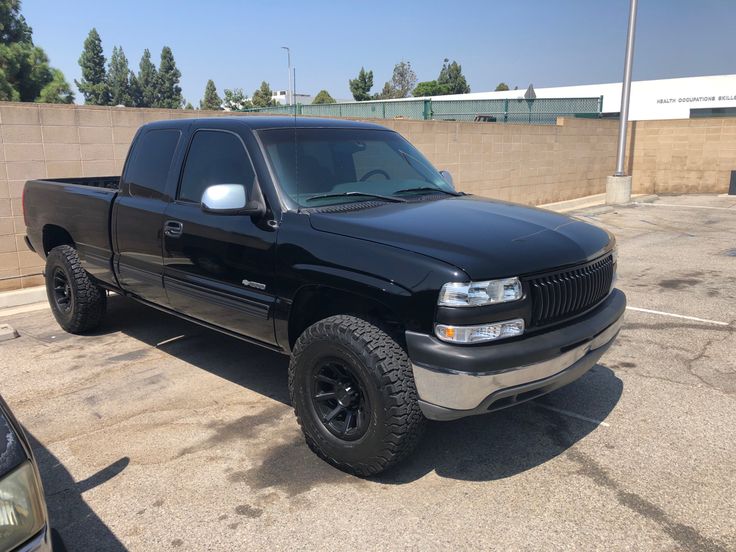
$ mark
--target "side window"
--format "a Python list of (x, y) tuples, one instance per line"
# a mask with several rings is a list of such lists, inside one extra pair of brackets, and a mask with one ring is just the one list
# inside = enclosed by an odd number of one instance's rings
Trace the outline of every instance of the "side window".
[(247, 197), (251, 197), (255, 174), (247, 154), (242, 143), (238, 137), (228, 132), (214, 131), (198, 131), (194, 136), (189, 150), (184, 168), (177, 198), (182, 201), (199, 203), (206, 188), (212, 185), (221, 184), (242, 184), (246, 190)]
[(161, 198), (165, 191), (166, 182), (172, 159), (181, 133), (174, 129), (163, 129), (161, 130), (150, 130), (141, 136), (137, 140), (131, 153), (125, 177), (129, 187), (131, 196), (154, 198)]

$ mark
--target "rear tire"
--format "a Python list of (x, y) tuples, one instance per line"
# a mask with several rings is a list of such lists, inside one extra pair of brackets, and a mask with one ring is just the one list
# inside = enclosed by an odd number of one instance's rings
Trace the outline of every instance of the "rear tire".
[(45, 277), (47, 296), (54, 316), (59, 324), (65, 331), (75, 334), (87, 332), (98, 327), (104, 316), (106, 309), (106, 291), (95, 283), (82, 266), (76, 250), (67, 244), (53, 248), (47, 257), (46, 264)]
[(310, 449), (321, 458), (341, 470), (360, 476), (374, 475), (398, 463), (414, 449), (423, 432), (426, 421), (420, 410), (410, 362), (404, 349), (391, 337), (377, 326), (356, 317), (340, 315), (324, 319), (307, 328), (296, 342), (289, 367), (289, 391), (296, 415)]

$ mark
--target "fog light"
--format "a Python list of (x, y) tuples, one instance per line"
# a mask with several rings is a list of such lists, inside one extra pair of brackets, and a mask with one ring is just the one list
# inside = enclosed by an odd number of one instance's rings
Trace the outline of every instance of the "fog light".
[(507, 321), (479, 325), (465, 326), (458, 326), (439, 324), (435, 325), (435, 334), (440, 340), (451, 343), (460, 344), (469, 344), (485, 342), (516, 336), (523, 334), (524, 330), (524, 323), (523, 319), (515, 319)]

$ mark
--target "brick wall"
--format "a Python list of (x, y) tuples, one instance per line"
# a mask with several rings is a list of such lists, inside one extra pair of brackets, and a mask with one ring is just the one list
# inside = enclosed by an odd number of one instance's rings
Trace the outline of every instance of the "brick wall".
[[(451, 172), (459, 189), (484, 196), (530, 204), (540, 204), (605, 192), (605, 179), (614, 169), (617, 132), (617, 121), (561, 118), (556, 126), (514, 125), (460, 122), (391, 120), (378, 122), (401, 133), (421, 150), (437, 167)], [(120, 174), (130, 142), (137, 128), (146, 122), (172, 118), (228, 115), (222, 112), (118, 108), (0, 102), (0, 291), (41, 284), (42, 259), (25, 248), (21, 201), (22, 188), (26, 179)], [(727, 173), (733, 164), (736, 139), (736, 119), (707, 119), (687, 121), (651, 121), (635, 123), (631, 134), (629, 166), (634, 176), (634, 189), (639, 192), (690, 191), (727, 191)]]
[(736, 170), (736, 118), (705, 118), (699, 119), (656, 121), (639, 121), (630, 123), (628, 171), (632, 176), (632, 185), (635, 193), (724, 193), (728, 191), (731, 170)]

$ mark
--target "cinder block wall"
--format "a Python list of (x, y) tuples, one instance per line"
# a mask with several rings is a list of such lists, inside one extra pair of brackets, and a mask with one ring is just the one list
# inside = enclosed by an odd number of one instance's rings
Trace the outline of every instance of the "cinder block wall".
[[(452, 173), (459, 189), (484, 196), (530, 204), (540, 204), (602, 193), (605, 189), (605, 177), (614, 170), (617, 124), (614, 120), (559, 119), (557, 126), (513, 125), (460, 122), (393, 120), (373, 121), (398, 131), (418, 147), (435, 165)], [(221, 112), (120, 108), (0, 102), (0, 291), (42, 284), (40, 257), (25, 248), (21, 200), (22, 189), (26, 179), (120, 174), (130, 142), (137, 128), (147, 122), (160, 119), (231, 115)], [(727, 168), (732, 164), (736, 134), (736, 119), (708, 119), (701, 121), (650, 121), (632, 126), (629, 164), (634, 175), (634, 189), (641, 192), (684, 191), (727, 191)], [(697, 129), (695, 140), (688, 129)]]
[(736, 118), (704, 118), (700, 119), (631, 122), (629, 128), (628, 161), (629, 173), (633, 176), (632, 185), (635, 193), (724, 193), (728, 191), (731, 170), (736, 170)]

